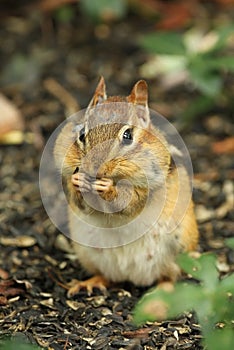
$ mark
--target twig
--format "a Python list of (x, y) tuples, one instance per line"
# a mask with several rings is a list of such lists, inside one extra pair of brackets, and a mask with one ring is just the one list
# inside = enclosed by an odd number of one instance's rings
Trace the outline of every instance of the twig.
[(78, 103), (74, 97), (58, 82), (54, 79), (53, 78), (49, 78), (44, 81), (44, 85), (46, 89), (60, 101), (66, 108), (68, 116), (75, 113), (80, 110), (80, 107)]

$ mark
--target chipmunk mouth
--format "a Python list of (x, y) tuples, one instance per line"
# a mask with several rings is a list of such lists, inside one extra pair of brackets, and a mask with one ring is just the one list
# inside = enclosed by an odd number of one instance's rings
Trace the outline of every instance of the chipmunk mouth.
[(91, 176), (87, 174), (86, 175), (88, 178), (90, 182), (96, 182), (94, 181), (99, 180), (102, 178), (97, 176), (95, 177), (96, 176)]

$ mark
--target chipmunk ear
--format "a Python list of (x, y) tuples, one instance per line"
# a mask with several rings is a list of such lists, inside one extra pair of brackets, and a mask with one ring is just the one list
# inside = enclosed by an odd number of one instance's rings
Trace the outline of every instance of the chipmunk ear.
[(93, 107), (107, 99), (106, 91), (106, 87), (104, 78), (102, 75), (97, 86), (94, 94), (92, 99), (89, 104), (88, 108)]
[[(150, 116), (148, 106), (148, 89), (146, 81), (142, 80), (139, 80), (134, 86), (132, 90), (130, 95), (127, 97), (127, 101), (136, 105), (140, 106), (137, 110), (136, 114), (140, 123), (142, 127), (146, 128), (149, 126), (150, 122)], [(141, 108), (144, 107), (146, 108)]]
[(127, 97), (127, 101), (134, 104), (142, 105), (146, 107), (148, 106), (148, 89), (147, 84), (145, 80), (139, 80), (134, 86), (131, 92), (131, 94)]

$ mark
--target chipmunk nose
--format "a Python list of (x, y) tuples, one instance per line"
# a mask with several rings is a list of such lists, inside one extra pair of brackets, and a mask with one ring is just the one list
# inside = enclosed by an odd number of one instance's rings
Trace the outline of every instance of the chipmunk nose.
[(100, 179), (107, 176), (108, 170), (110, 167), (110, 161), (108, 158), (108, 151), (104, 152), (104, 150), (97, 147), (95, 149), (90, 151), (86, 156), (83, 163), (84, 167), (84, 172), (86, 172), (91, 177), (96, 179)]
[(88, 175), (91, 180), (92, 181), (96, 181), (94, 180), (100, 179), (106, 176), (105, 165), (101, 164), (101, 165), (97, 163), (93, 162), (92, 163), (86, 164), (86, 165), (83, 170)]

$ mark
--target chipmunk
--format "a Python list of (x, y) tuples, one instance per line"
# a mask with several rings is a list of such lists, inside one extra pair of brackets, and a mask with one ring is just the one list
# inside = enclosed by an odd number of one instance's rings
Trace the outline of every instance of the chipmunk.
[[(87, 271), (94, 276), (85, 281), (72, 280), (67, 294), (71, 296), (79, 292), (80, 288), (86, 288), (90, 294), (94, 287), (104, 289), (112, 282), (129, 281), (138, 286), (149, 286), (156, 282), (160, 285), (167, 281), (174, 283), (180, 274), (180, 270), (175, 261), (177, 254), (182, 251), (196, 250), (199, 236), (191, 198), (189, 198), (188, 204), (179, 217), (175, 217), (173, 230), (169, 230), (169, 223), (178, 202), (179, 184), (180, 179), (167, 141), (160, 131), (152, 124), (148, 106), (148, 89), (145, 80), (140, 80), (135, 84), (129, 96), (125, 97), (113, 96), (107, 98), (104, 78), (102, 76), (93, 97), (85, 113), (83, 125), (76, 125), (69, 123), (63, 128), (56, 141), (54, 150), (55, 162), (61, 173), (69, 206), (68, 211), (70, 233), (78, 260)], [(82, 245), (76, 235), (85, 237), (89, 234), (84, 230), (81, 221), (90, 223), (93, 237), (98, 237), (98, 230), (105, 229), (108, 237), (112, 237), (112, 230), (116, 228), (120, 231), (114, 233), (113, 237), (124, 237), (123, 244), (106, 247), (93, 244)], [(133, 231), (138, 231), (136, 238), (128, 239)], [(142, 213), (146, 207), (150, 214), (145, 216)], [(95, 125), (96, 116), (100, 117)], [(128, 243), (124, 244), (126, 236)]]

